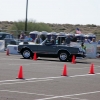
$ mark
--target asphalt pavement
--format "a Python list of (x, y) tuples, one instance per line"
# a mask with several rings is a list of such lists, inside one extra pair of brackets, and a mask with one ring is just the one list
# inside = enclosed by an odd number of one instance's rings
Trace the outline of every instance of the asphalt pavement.
[[(4, 53), (0, 53), (0, 100), (100, 100), (100, 58), (94, 59), (90, 59), (86, 58), (82, 59), (76, 59), (74, 64), (70, 62), (60, 62), (59, 59), (49, 58), (38, 58), (37, 60), (29, 59), (22, 59), (24, 58), (20, 55), (14, 55), (10, 54), (9, 56)], [(63, 76), (64, 68), (66, 64), (66, 72), (65, 70), (66, 76)], [(23, 78), (21, 79), (19, 79), (19, 73), (21, 74)], [(91, 71), (91, 69), (94, 73), (95, 74), (90, 73)], [(20, 71), (21, 65), (22, 66), (21, 73)], [(90, 68), (92, 68), (91, 66), (93, 65), (93, 69)]]

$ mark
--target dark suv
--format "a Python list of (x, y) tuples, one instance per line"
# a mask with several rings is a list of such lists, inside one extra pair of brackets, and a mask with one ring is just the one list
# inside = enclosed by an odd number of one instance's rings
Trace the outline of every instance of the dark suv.
[(17, 43), (12, 34), (5, 32), (0, 32), (0, 40), (5, 40), (5, 49), (9, 43), (10, 44), (16, 45)]
[(13, 35), (9, 33), (4, 32), (0, 32), (0, 40), (5, 40), (3, 39), (8, 38), (13, 39)]

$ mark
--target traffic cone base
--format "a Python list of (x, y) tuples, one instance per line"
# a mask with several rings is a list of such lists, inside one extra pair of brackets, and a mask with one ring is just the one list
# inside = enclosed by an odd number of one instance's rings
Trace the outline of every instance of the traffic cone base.
[(90, 69), (89, 75), (90, 74), (95, 74), (94, 71), (94, 64), (91, 64)]
[(63, 71), (62, 76), (67, 76), (67, 68), (65, 64), (64, 67)]
[(36, 51), (33, 56), (33, 60), (37, 60), (37, 56)]
[(7, 55), (9, 55), (9, 49), (7, 49), (6, 54)]
[(15, 79), (24, 79), (23, 76), (23, 69), (21, 65), (18, 73), (18, 77)]

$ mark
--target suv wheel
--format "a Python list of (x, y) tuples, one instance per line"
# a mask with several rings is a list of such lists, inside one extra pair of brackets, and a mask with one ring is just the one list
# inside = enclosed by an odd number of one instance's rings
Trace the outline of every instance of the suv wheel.
[(68, 57), (68, 53), (64, 52), (60, 52), (59, 55), (59, 60), (62, 61), (67, 61)]
[(29, 49), (24, 49), (22, 52), (22, 56), (26, 59), (30, 59), (28, 58), (32, 57), (32, 53)]

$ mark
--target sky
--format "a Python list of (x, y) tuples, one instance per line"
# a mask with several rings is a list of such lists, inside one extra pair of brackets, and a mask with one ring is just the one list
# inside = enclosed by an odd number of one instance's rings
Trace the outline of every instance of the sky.
[[(79, 24), (83, 25), (90, 24), (100, 25), (100, 0), (28, 0), (28, 10), (27, 16), (28, 20), (31, 20), (37, 22), (51, 23), (56, 24)], [(27, 0), (0, 0), (0, 21), (14, 21), (25, 20), (26, 16), (26, 2)]]

